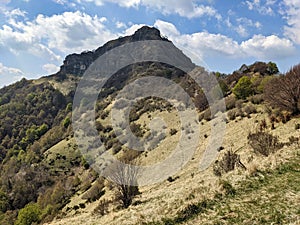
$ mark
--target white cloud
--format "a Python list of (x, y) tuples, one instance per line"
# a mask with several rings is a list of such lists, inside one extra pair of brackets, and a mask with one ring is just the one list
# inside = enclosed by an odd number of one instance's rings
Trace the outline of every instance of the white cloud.
[(116, 27), (119, 29), (123, 28), (127, 28), (126, 24), (122, 22), (118, 21), (116, 23)]
[(247, 37), (249, 35), (247, 30), (246, 27), (240, 24), (241, 25), (239, 25), (233, 29), (242, 37)]
[(0, 0), (0, 5), (3, 4), (4, 4), (4, 5), (9, 3), (11, 0)]
[[(241, 43), (236, 42), (233, 39), (221, 34), (212, 34), (205, 31), (191, 34), (180, 34), (180, 33), (173, 24), (158, 20), (157, 20), (155, 24), (161, 31), (163, 35), (167, 35), (178, 47), (187, 50), (185, 53), (195, 60), (198, 60), (193, 56), (195, 55), (199, 56), (202, 61), (207, 57), (224, 57), (237, 58), (235, 59), (253, 57), (262, 60), (272, 60), (290, 56), (295, 53), (295, 48), (290, 40), (273, 35), (270, 36), (256, 35), (249, 39)], [(194, 54), (189, 54), (189, 52)]]
[(182, 49), (188, 55), (195, 61), (203, 61), (204, 58), (208, 56), (210, 57), (214, 55), (222, 55), (226, 56), (239, 55), (241, 54), (240, 49), (238, 43), (230, 38), (220, 34), (212, 34), (205, 31), (191, 34), (181, 34), (173, 24), (159, 20), (157, 20), (155, 24), (156, 27), (161, 30), (162, 35), (167, 35), (169, 39), (173, 41), (175, 45)]
[(166, 36), (172, 36), (172, 37), (180, 35), (180, 34), (176, 27), (171, 23), (159, 20), (157, 20), (154, 25), (154, 26), (159, 28)]
[(286, 8), (285, 15), (287, 22), (287, 26), (284, 27), (285, 35), (295, 42), (295, 43), (300, 44), (300, 1), (298, 0), (284, 0), (283, 2)]
[(17, 81), (24, 77), (24, 73), (19, 69), (5, 66), (0, 62), (0, 87), (4, 87), (2, 86), (7, 85)]
[(262, 59), (278, 59), (290, 56), (294, 54), (295, 53), (295, 49), (292, 42), (290, 40), (283, 38), (278, 38), (280, 37), (274, 35), (268, 36), (259, 35), (255, 35), (254, 37), (248, 40), (241, 43), (241, 47), (243, 50), (247, 55)]
[(53, 61), (61, 61), (61, 55), (73, 52), (80, 52), (84, 50), (93, 49), (98, 47), (107, 41), (118, 36), (105, 29), (107, 28), (103, 24), (107, 19), (103, 17), (101, 18), (96, 16), (92, 17), (89, 15), (76, 11), (78, 12), (66, 12), (62, 14), (48, 17), (43, 15), (38, 15), (33, 21), (19, 22), (12, 20), (9, 25), (4, 25), (0, 30), (0, 49), (5, 48), (14, 53), (19, 54), (22, 52), (28, 52), (34, 55), (49, 59)]
[(274, 6), (276, 4), (277, 0), (266, 0), (266, 5), (270, 6)]
[(124, 31), (124, 35), (127, 36), (132, 35), (136, 32), (135, 31), (144, 26), (146, 25), (144, 24), (133, 24), (133, 25)]
[(128, 7), (126, 8), (132, 7), (136, 7), (140, 4), (141, 0), (81, 0), (87, 2), (92, 2), (98, 6), (102, 6), (103, 5), (107, 2), (115, 3), (123, 7)]
[(261, 14), (264, 15), (274, 15), (274, 12), (272, 8), (276, 2), (276, 0), (267, 0), (263, 2), (260, 0), (248, 0), (250, 1), (245, 1), (245, 3), (250, 11), (257, 11)]
[(50, 59), (51, 60), (55, 61), (62, 60), (60, 56), (56, 54), (46, 46), (40, 43), (39, 44), (40, 40), (29, 28), (31, 27), (24, 27), (24, 28), (23, 32), (15, 31), (12, 27), (5, 25), (0, 30), (1, 41), (0, 39), (0, 49), (6, 49), (15, 54), (15, 55), (19, 55), (23, 52), (30, 53), (36, 56)]
[(117, 4), (122, 7), (128, 7), (126, 8), (132, 7), (137, 8), (140, 6), (145, 6), (151, 9), (153, 9), (163, 13), (164, 14), (177, 14), (183, 17), (192, 18), (200, 17), (205, 16), (209, 16), (217, 18), (219, 20), (222, 18), (215, 8), (205, 5), (196, 3), (196, 0), (158, 0), (81, 0), (87, 2), (92, 2), (97, 5), (100, 6), (108, 2)]
[(53, 0), (55, 3), (63, 5), (67, 3), (67, 1), (65, 0)]
[(49, 74), (53, 74), (59, 71), (60, 67), (57, 66), (53, 64), (46, 64), (42, 66), (43, 70), (44, 70)]
[(254, 22), (254, 21), (248, 18), (244, 17), (241, 17), (237, 19), (237, 21), (239, 24), (243, 24), (247, 26), (252, 27), (260, 28), (262, 26), (260, 22), (258, 21)]
[(21, 11), (18, 7), (17, 9), (13, 9), (13, 10), (9, 12), (9, 16), (18, 16), (25, 17), (27, 13), (26, 11), (22, 10)]
[(225, 23), (229, 28), (231, 28), (238, 33), (241, 37), (245, 37), (249, 36), (249, 29), (256, 28), (256, 29), (260, 29), (262, 25), (261, 24), (261, 23), (257, 21), (255, 22), (250, 19), (249, 19), (245, 17), (239, 17), (241, 18), (237, 18), (236, 21), (237, 25), (234, 26), (229, 20), (229, 17)]

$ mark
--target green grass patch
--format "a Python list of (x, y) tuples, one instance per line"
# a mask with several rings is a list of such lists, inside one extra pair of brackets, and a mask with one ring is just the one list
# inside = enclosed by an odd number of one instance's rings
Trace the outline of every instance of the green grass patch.
[(160, 221), (147, 223), (144, 223), (148, 225), (166, 225), (183, 224), (188, 221), (192, 220), (194, 224), (204, 224), (209, 221), (209, 224), (260, 224), (295, 224), (300, 221), (300, 212), (299, 208), (300, 192), (300, 156), (298, 153), (294, 158), (272, 170), (258, 172), (255, 176), (250, 177), (246, 180), (242, 181), (234, 187), (227, 181), (221, 181), (226, 194), (216, 194), (215, 198), (210, 200), (204, 200), (196, 204), (189, 205), (183, 210), (178, 212), (174, 218), (164, 218)]

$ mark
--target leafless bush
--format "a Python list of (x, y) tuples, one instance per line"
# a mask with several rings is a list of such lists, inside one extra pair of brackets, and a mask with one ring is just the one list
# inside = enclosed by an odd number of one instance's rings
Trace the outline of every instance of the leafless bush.
[(170, 131), (170, 135), (172, 136), (176, 134), (178, 132), (177, 129), (173, 128), (171, 128)]
[(243, 105), (244, 101), (240, 99), (241, 100), (237, 100), (235, 104), (235, 107), (239, 109), (241, 109)]
[(118, 163), (114, 165), (111, 167), (111, 171), (109, 172), (110, 176), (110, 179), (115, 182), (116, 194), (116, 199), (122, 202), (122, 204), (124, 208), (128, 208), (131, 204), (133, 199), (139, 192), (137, 184), (138, 167), (132, 165), (131, 167), (130, 163), (134, 163), (138, 161), (135, 160), (131, 161), (127, 160), (123, 163), (125, 164)]
[(250, 132), (247, 137), (249, 145), (252, 147), (255, 153), (258, 153), (264, 156), (269, 156), (270, 154), (275, 152), (283, 147), (283, 145), (279, 140), (278, 136), (275, 136), (270, 133), (265, 129), (261, 129), (259, 130), (254, 132)]
[(298, 114), (300, 111), (300, 103), (299, 105), (300, 99), (300, 64), (295, 66), (283, 76), (278, 77), (269, 81), (266, 85), (264, 91), (264, 96), (268, 103), (269, 102), (271, 106), (280, 108), (280, 109), (289, 111), (294, 114)]
[(250, 115), (254, 113), (257, 113), (257, 111), (254, 105), (250, 104), (251, 105), (247, 105), (244, 109), (243, 111), (248, 115)]
[(230, 150), (228, 151), (227, 151), (221, 159), (221, 160), (215, 162), (213, 169), (215, 175), (220, 176), (224, 173), (226, 173), (233, 170), (237, 167), (242, 167), (240, 168), (246, 169), (246, 168), (243, 164), (240, 159), (240, 155), (239, 155), (231, 150)]
[(104, 200), (100, 200), (98, 206), (94, 209), (93, 213), (99, 215), (103, 216), (108, 213), (109, 207), (109, 206), (112, 202), (113, 201), (102, 199)]
[(227, 112), (227, 116), (229, 120), (235, 120), (236, 116), (236, 112), (235, 114), (236, 111), (235, 110), (231, 110)]
[(237, 118), (235, 117), (243, 116), (243, 113), (241, 109), (240, 109), (234, 108), (236, 109), (233, 109), (227, 112), (228, 119), (230, 120), (234, 120)]
[(237, 100), (235, 97), (236, 96), (231, 96), (225, 99), (226, 109), (229, 110), (230, 110), (236, 107), (235, 105)]
[(262, 103), (264, 99), (263, 100), (263, 95), (262, 94), (258, 94), (258, 95), (251, 96), (249, 97), (249, 101), (253, 104), (261, 104)]

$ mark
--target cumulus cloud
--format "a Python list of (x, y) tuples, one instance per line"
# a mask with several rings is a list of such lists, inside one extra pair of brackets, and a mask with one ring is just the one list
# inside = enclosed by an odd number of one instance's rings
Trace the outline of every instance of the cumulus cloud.
[(284, 27), (285, 35), (295, 42), (295, 43), (300, 44), (300, 14), (299, 1), (297, 0), (284, 0), (283, 2), (286, 9), (284, 15), (286, 19), (287, 23), (287, 26)]
[(272, 60), (290, 56), (295, 53), (295, 48), (293, 44), (290, 40), (273, 35), (270, 36), (256, 35), (246, 41), (239, 43), (231, 38), (221, 34), (212, 34), (205, 31), (191, 34), (180, 34), (180, 33), (173, 24), (160, 20), (156, 20), (155, 26), (159, 28), (163, 35), (167, 35), (173, 41), (175, 45), (187, 50), (185, 53), (195, 60), (194, 54), (195, 55), (199, 56), (202, 61), (207, 57), (212, 57), (219, 56), (234, 58), (241, 58), (254, 57), (263, 60)]
[(24, 77), (24, 73), (19, 69), (5, 66), (0, 62), (0, 87), (2, 87), (6, 85), (10, 84), (19, 80)]
[(53, 61), (61, 61), (61, 55), (72, 52), (80, 52), (85, 49), (87, 50), (96, 48), (107, 41), (117, 36), (106, 29), (104, 23), (107, 18), (100, 18), (96, 16), (92, 17), (84, 13), (76, 11), (77, 12), (66, 12), (62, 14), (50, 16), (39, 15), (32, 21), (21, 22), (14, 20), (10, 20), (9, 24), (3, 26), (0, 30), (0, 34), (1, 38), (0, 43), (0, 49), (6, 48), (10, 51), (16, 54), (20, 54), (22, 51), (45, 58), (48, 58)]
[(295, 52), (295, 48), (293, 44), (290, 40), (283, 38), (278, 38), (280, 37), (274, 35), (268, 36), (259, 35), (255, 35), (254, 37), (248, 40), (241, 43), (241, 47), (246, 54), (250, 56), (257, 57), (255, 58), (268, 59), (268, 58), (277, 59), (287, 57), (293, 55)]
[(205, 5), (201, 4), (198, 4), (196, 0), (175, 0), (177, 1), (171, 0), (116, 0), (81, 0), (87, 2), (92, 2), (99, 6), (100, 6), (108, 2), (117, 4), (122, 7), (128, 7), (126, 8), (132, 7), (137, 8), (140, 6), (144, 6), (161, 12), (164, 14), (177, 14), (183, 17), (192, 18), (200, 17), (205, 16), (209, 16), (217, 18), (219, 20), (221, 19), (221, 15), (217, 11), (216, 9), (210, 6)]
[(172, 37), (180, 35), (180, 33), (175, 26), (171, 23), (160, 20), (157, 20), (154, 25), (154, 26), (159, 28), (164, 34), (168, 36), (172, 36)]
[(44, 70), (49, 74), (53, 74), (59, 71), (60, 68), (56, 65), (52, 64), (46, 64), (42, 66), (43, 70)]
[(136, 30), (137, 30), (142, 27), (146, 25), (147, 24), (132, 24), (134, 25), (130, 25), (132, 26), (130, 27), (123, 32), (124, 35), (127, 36), (134, 34)]

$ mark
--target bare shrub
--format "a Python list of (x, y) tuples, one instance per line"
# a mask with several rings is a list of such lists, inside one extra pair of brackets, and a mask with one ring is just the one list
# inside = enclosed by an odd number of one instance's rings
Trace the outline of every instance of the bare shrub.
[(239, 155), (231, 150), (230, 150), (226, 152), (221, 159), (221, 160), (215, 162), (213, 169), (215, 175), (220, 176), (223, 174), (233, 170), (237, 167), (242, 167), (240, 168), (246, 169), (246, 168), (240, 159), (240, 155)]
[(292, 115), (291, 114), (291, 113), (287, 111), (282, 111), (284, 112), (281, 112), (279, 116), (280, 120), (282, 123), (286, 123), (290, 120), (291, 120)]
[(243, 113), (241, 109), (233, 109), (229, 111), (228, 110), (227, 115), (229, 120), (234, 120), (237, 118), (235, 117), (243, 116)]
[(108, 213), (109, 209), (109, 205), (113, 202), (111, 200), (107, 200), (103, 199), (104, 200), (100, 200), (99, 203), (95, 209), (94, 208), (93, 214), (95, 214), (103, 216)]
[(254, 105), (250, 104), (251, 105), (247, 105), (244, 109), (243, 111), (248, 115), (250, 115), (254, 113), (257, 113), (257, 111)]
[(235, 110), (231, 110), (227, 112), (227, 116), (229, 120), (235, 120), (236, 116)]
[(300, 103), (299, 105), (300, 99), (300, 63), (289, 70), (285, 75), (286, 76), (281, 76), (271, 80), (265, 85), (264, 92), (264, 96), (267, 102), (269, 102), (271, 106), (280, 108), (280, 109), (289, 111), (293, 114), (298, 114), (300, 111)]
[(237, 99), (236, 100), (235, 96), (229, 96), (229, 97), (225, 99), (226, 109), (229, 110), (230, 110), (236, 107), (236, 103)]
[(173, 128), (171, 128), (170, 131), (170, 135), (172, 136), (176, 134), (178, 132), (177, 129)]
[(261, 129), (259, 130), (254, 132), (250, 132), (248, 135), (247, 140), (248, 138), (248, 143), (253, 149), (255, 153), (258, 153), (264, 156), (269, 156), (270, 154), (275, 152), (283, 147), (283, 145), (279, 140), (278, 136), (275, 136), (270, 133), (265, 129)]
[(143, 137), (144, 133), (145, 133), (141, 125), (133, 122), (130, 124), (130, 128), (133, 134), (138, 137)]
[(136, 164), (134, 163), (138, 160), (125, 160), (127, 161), (122, 164), (118, 163), (112, 166), (110, 171), (109, 172), (110, 179), (115, 182), (116, 194), (116, 200), (117, 200), (121, 201), (124, 208), (128, 208), (132, 203), (133, 198), (139, 193), (137, 181), (138, 169), (139, 168), (132, 165), (131, 167), (130, 163)]
[(249, 97), (249, 101), (253, 104), (261, 104), (262, 103), (264, 99), (263, 100), (263, 95), (262, 94), (258, 94), (258, 95), (251, 96)]
[(240, 99), (236, 101), (235, 106), (236, 108), (241, 109), (243, 105), (244, 101)]

